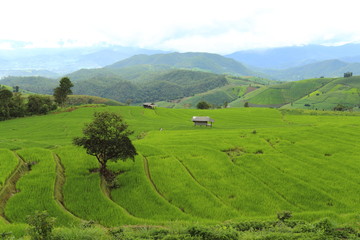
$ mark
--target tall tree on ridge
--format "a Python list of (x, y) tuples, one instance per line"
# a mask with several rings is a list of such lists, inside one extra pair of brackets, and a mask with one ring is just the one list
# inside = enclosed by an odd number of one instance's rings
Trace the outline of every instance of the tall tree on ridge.
[(72, 93), (71, 87), (75, 86), (73, 84), (68, 77), (63, 77), (60, 81), (60, 85), (54, 89), (54, 93), (53, 95), (55, 99), (55, 102), (61, 106), (64, 106), (68, 97), (69, 94), (73, 94)]

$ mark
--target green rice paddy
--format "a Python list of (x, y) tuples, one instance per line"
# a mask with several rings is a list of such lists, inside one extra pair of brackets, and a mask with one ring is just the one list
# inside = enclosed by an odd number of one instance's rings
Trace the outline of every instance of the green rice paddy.
[[(91, 220), (106, 226), (116, 226), (126, 224), (165, 224), (171, 222), (194, 223), (218, 223), (231, 220), (274, 219), (279, 211), (290, 210), (295, 218), (310, 221), (329, 217), (340, 223), (358, 225), (360, 220), (360, 163), (360, 115), (342, 113), (252, 108), (207, 110), (159, 108), (152, 110), (135, 107), (88, 107), (69, 112), (24, 118), (0, 122), (0, 188), (5, 187), (6, 181), (16, 168), (20, 160), (17, 155), (26, 162), (31, 164), (31, 169), (16, 182), (17, 191), (6, 199), (4, 216), (0, 217), (0, 228), (26, 222), (26, 216), (37, 210), (46, 210), (57, 219), (57, 226), (71, 226), (83, 220)], [(139, 154), (134, 161), (111, 163), (108, 167), (121, 173), (117, 178), (117, 187), (108, 193), (97, 171), (98, 164), (95, 158), (87, 155), (83, 149), (71, 145), (72, 138), (80, 135), (84, 123), (91, 121), (94, 111), (113, 111), (122, 115), (134, 132), (133, 141)], [(192, 116), (209, 116), (216, 120), (213, 127), (194, 127), (191, 121)]]

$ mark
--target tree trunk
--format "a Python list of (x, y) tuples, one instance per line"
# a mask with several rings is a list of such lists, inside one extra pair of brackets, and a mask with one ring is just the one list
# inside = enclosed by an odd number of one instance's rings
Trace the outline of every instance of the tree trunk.
[(107, 172), (108, 172), (107, 168), (106, 163), (102, 162), (100, 162), (101, 167), (100, 165), (100, 171), (101, 175), (106, 177)]

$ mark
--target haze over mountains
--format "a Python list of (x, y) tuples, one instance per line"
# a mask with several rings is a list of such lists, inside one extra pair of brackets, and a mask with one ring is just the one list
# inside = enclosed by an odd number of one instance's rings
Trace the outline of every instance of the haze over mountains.
[[(188, 53), (184, 54), (176, 53), (167, 53), (163, 51), (117, 46), (99, 46), (79, 48), (40, 49), (32, 48), (19, 48), (15, 50), (0, 50), (0, 77), (7, 76), (39, 76), (56, 78), (81, 69), (100, 68), (110, 65), (109, 69), (118, 66), (126, 67), (149, 64), (166, 67), (170, 65), (175, 68), (197, 68), (215, 73), (225, 73), (239, 75), (247, 75), (264, 77), (275, 80), (290, 81), (322, 76), (331, 77), (342, 76), (343, 72), (350, 71), (359, 74), (360, 52), (360, 44), (348, 44), (340, 46), (328, 46), (314, 45), (240, 51), (224, 56), (216, 54), (196, 53)], [(118, 62), (126, 59), (126, 61)]]
[(260, 68), (277, 69), (283, 69), (297, 67), (303, 65), (314, 63), (326, 60), (336, 59), (351, 63), (356, 62), (360, 62), (360, 44), (347, 44), (339, 46), (329, 46), (315, 45), (299, 46), (264, 49), (259, 49), (240, 51), (227, 55), (226, 56), (248, 65)]
[[(255, 67), (249, 65), (249, 60), (245, 65), (231, 58), (211, 53), (192, 53), (174, 53), (138, 54), (102, 67), (92, 68), (85, 68), (66, 74), (74, 83), (73, 93), (77, 94), (97, 96), (111, 99), (125, 103), (139, 104), (143, 102), (157, 102), (160, 106), (186, 108), (194, 108), (199, 101), (205, 100), (217, 107), (228, 105), (237, 107), (241, 107), (247, 102), (253, 106), (264, 106), (279, 107), (292, 103), (291, 107), (317, 106), (315, 108), (331, 109), (340, 103), (353, 108), (358, 106), (358, 92), (357, 77), (353, 78), (354, 86), (349, 87), (349, 81), (342, 82), (333, 87), (325, 87), (319, 83), (326, 79), (343, 76), (344, 72), (352, 72), (356, 75), (360, 75), (360, 63), (352, 63), (337, 59), (324, 60), (308, 64), (285, 69), (269, 69), (261, 68), (261, 57), (254, 53), (253, 58), (259, 58), (259, 64)], [(46, 78), (37, 76), (27, 77), (10, 76), (0, 80), (0, 84), (11, 86), (20, 86), (20, 88), (31, 92), (43, 94), (52, 94), (53, 90), (58, 84), (58, 78)], [(324, 53), (319, 55), (319, 59), (325, 56), (325, 50), (330, 49), (326, 56), (332, 57), (344, 54), (342, 59), (356, 59), (358, 45), (351, 44), (345, 47), (318, 47)], [(101, 59), (110, 53), (119, 57), (121, 51), (103, 50), (81, 55), (88, 59), (88, 63), (103, 65), (110, 61), (109, 59)], [(278, 58), (285, 53), (281, 49), (262, 51), (264, 58), (273, 59), (275, 65)], [(270, 79), (288, 81), (306, 79), (315, 79), (308, 82), (298, 82), (283, 85), (277, 84)], [(295, 55), (288, 54), (288, 59), (301, 59), (300, 53)], [(303, 100), (301, 98), (314, 93), (316, 97)], [(315, 56), (305, 52), (301, 58), (306, 60), (306, 56)], [(294, 47), (294, 54), (301, 47)], [(353, 46), (354, 54), (348, 49)], [(280, 56), (273, 53), (277, 51), (281, 52)], [(332, 99), (330, 105), (325, 99)], [(325, 88), (320, 92), (316, 92), (321, 88)], [(276, 89), (282, 89), (279, 93)], [(317, 48), (312, 45), (311, 49)], [(310, 48), (302, 47), (306, 50)], [(316, 106), (314, 102), (319, 102)], [(342, 53), (341, 49), (345, 49)]]

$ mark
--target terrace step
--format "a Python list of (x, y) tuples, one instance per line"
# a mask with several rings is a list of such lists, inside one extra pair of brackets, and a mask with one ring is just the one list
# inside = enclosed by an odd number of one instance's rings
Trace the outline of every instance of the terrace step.
[(11, 175), (8, 178), (5, 182), (3, 187), (0, 191), (0, 216), (4, 218), (5, 222), (10, 223), (11, 221), (6, 217), (5, 210), (5, 206), (7, 202), (14, 194), (18, 192), (16, 188), (16, 184), (21, 177), (26, 174), (29, 170), (28, 164), (18, 155), (14, 152), (13, 151), (14, 155), (18, 158), (18, 164)]

